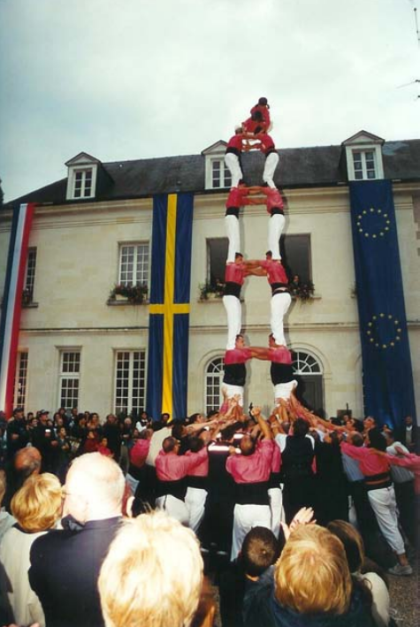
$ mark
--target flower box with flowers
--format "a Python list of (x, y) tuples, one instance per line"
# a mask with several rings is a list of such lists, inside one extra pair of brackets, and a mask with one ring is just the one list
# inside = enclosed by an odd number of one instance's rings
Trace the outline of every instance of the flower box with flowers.
[(210, 282), (207, 281), (203, 284), (199, 284), (199, 289), (200, 295), (198, 300), (203, 301), (222, 299), (225, 285), (222, 281)]
[(133, 285), (131, 284), (117, 284), (111, 291), (109, 297), (109, 302), (113, 302), (120, 301), (126, 302), (130, 304), (142, 304), (147, 302), (148, 287), (145, 283)]

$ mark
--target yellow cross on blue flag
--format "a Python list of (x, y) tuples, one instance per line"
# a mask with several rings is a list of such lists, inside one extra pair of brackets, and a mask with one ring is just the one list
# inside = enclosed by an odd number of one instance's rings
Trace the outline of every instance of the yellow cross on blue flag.
[(151, 289), (149, 312), (149, 335), (147, 397), (147, 411), (157, 420), (161, 413), (169, 413), (172, 419), (185, 417), (187, 412), (188, 357), (192, 234), (193, 204), (193, 195), (186, 193), (181, 194), (158, 195), (154, 197), (153, 210)]

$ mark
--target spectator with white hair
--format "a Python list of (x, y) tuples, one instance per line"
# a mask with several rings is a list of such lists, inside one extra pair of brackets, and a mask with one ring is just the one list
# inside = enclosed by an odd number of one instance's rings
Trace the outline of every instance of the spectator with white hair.
[[(98, 453), (90, 453), (77, 458), (70, 467), (64, 489), (64, 513), (63, 525), (70, 520), (74, 522), (72, 527), (50, 533), (36, 540), (32, 546), (29, 579), (32, 587), (40, 599), (45, 615), (47, 627), (103, 627), (103, 621), (97, 587), (97, 580), (101, 566), (110, 545), (121, 523), (121, 512), (125, 483), (123, 473), (115, 461)], [(80, 529), (75, 529), (77, 523)]]
[[(125, 521), (113, 542), (101, 569), (98, 584), (102, 609), (106, 627), (133, 627), (139, 625), (143, 627), (190, 627), (198, 606), (203, 582), (203, 563), (198, 542), (193, 532), (160, 510)], [(212, 621), (214, 607), (210, 612)]]

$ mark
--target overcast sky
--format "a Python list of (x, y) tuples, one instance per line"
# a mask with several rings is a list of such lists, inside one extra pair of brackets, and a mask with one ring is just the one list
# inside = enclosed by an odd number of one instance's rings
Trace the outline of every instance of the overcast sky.
[(274, 126), (272, 134), (278, 148), (338, 144), (362, 128), (389, 140), (420, 138), (420, 82), (397, 88), (420, 78), (420, 49), (413, 11), (419, 0), (0, 0), (0, 174), (6, 201), (67, 176), (64, 162), (84, 150), (103, 162), (198, 153), (219, 139), (228, 140), (236, 123), (242, 122), (260, 95), (268, 97)]

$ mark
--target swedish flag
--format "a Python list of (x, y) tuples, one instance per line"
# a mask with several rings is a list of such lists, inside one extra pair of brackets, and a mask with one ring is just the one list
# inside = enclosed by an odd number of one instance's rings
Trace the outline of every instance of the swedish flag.
[(389, 180), (354, 182), (350, 183), (351, 212), (356, 281), (362, 351), (365, 412), (373, 416), (382, 424), (386, 423), (395, 427), (402, 425), (405, 415), (415, 416), (415, 408), (413, 379), (405, 309), (403, 288), (392, 186)]
[(149, 339), (147, 393), (147, 410), (156, 420), (163, 411), (169, 413), (172, 418), (184, 418), (187, 413), (187, 394), (191, 261), (193, 206), (193, 194), (170, 194), (154, 196), (153, 213), (151, 283), (151, 291), (149, 311)]

